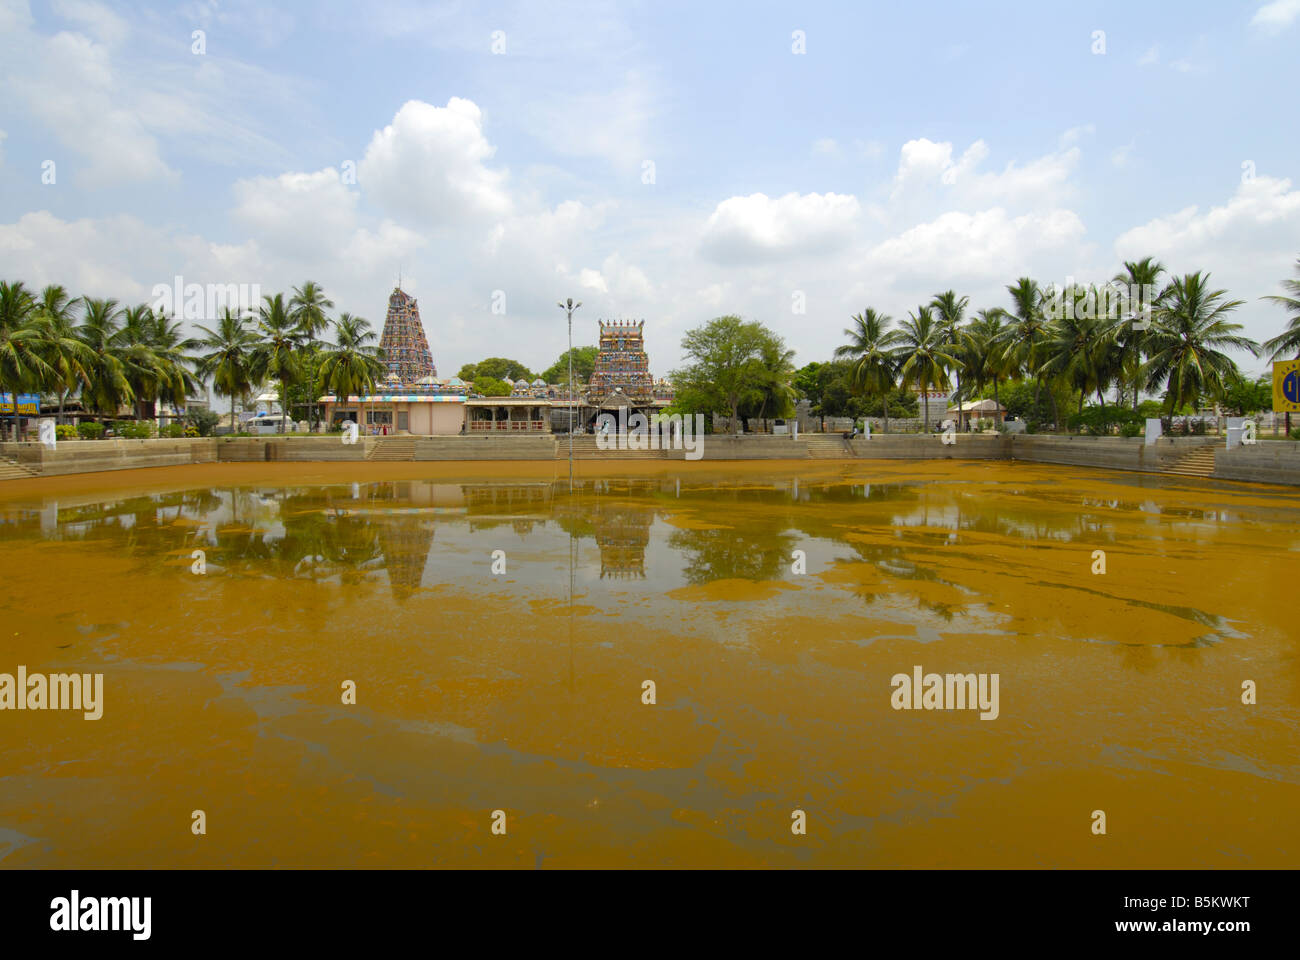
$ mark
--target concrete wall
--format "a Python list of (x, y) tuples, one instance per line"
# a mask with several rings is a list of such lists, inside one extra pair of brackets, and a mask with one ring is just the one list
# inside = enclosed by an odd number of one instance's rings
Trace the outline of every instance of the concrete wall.
[(1196, 448), (1223, 442), (1215, 439), (1196, 437), (1180, 438), (1164, 437), (1151, 447), (1145, 445), (1143, 438), (1022, 435), (1011, 436), (1010, 455), (1012, 459), (1044, 463), (1073, 465), (1148, 472), (1160, 472)]
[(939, 435), (887, 435), (879, 434), (870, 439), (860, 438), (850, 441), (855, 456), (864, 459), (1006, 459), (1010, 457), (1011, 438), (1000, 435), (983, 435), (956, 434), (954, 444), (944, 445)]
[(417, 438), (414, 443), (414, 459), (418, 461), (427, 460), (550, 460), (556, 457), (556, 438), (550, 434), (513, 436), (479, 436), (475, 435)]
[(0, 454), (41, 475), (56, 475), (206, 462), (215, 461), (215, 441), (211, 438), (196, 438), (137, 440), (116, 438), (105, 440), (60, 440), (53, 451), (38, 443), (33, 442), (0, 444)]
[[(704, 460), (794, 459), (806, 459), (808, 455), (806, 438), (795, 440), (789, 435), (755, 435), (740, 437), (724, 434), (708, 434), (693, 438)], [(685, 450), (671, 450), (663, 452), (668, 459), (685, 459)], [(613, 451), (605, 455), (612, 457), (617, 456)]]
[(1300, 442), (1283, 441), (1260, 441), (1254, 445), (1242, 445), (1230, 451), (1223, 447), (1216, 449), (1214, 478), (1293, 485), (1300, 485)]
[(234, 438), (220, 438), (214, 441), (217, 460), (224, 462), (273, 461), (363, 461), (374, 442), (373, 438), (360, 436), (355, 444), (343, 444), (341, 433), (317, 437), (278, 438), (270, 437)]

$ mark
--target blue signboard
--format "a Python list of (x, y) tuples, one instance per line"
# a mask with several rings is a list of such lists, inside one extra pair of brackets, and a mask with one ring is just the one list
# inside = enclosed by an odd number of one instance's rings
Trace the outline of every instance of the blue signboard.
[[(40, 399), (38, 394), (18, 394), (18, 414), (36, 416), (40, 413)], [(3, 393), (0, 396), (0, 415), (14, 413), (13, 402), (13, 394)]]

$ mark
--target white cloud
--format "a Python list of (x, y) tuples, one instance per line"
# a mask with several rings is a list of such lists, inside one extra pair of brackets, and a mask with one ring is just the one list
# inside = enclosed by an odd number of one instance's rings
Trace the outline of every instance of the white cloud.
[(1138, 60), (1138, 65), (1143, 66), (1154, 65), (1159, 62), (1159, 47), (1157, 45), (1149, 48)]
[(1300, 15), (1300, 0), (1274, 0), (1259, 8), (1252, 17), (1250, 25), (1272, 34), (1278, 33), (1289, 27)]
[(1135, 148), (1135, 141), (1130, 141), (1129, 143), (1121, 146), (1112, 151), (1111, 158), (1112, 165), (1118, 168), (1122, 168), (1128, 165)]
[(733, 197), (719, 203), (704, 225), (700, 249), (704, 256), (719, 263), (736, 264), (821, 253), (844, 246), (851, 238), (860, 213), (860, 204), (855, 196), (830, 193), (801, 195), (792, 192), (777, 199), (758, 192), (746, 197)]
[(1211, 271), (1215, 287), (1226, 288), (1232, 297), (1247, 300), (1237, 315), (1247, 326), (1247, 334), (1261, 341), (1277, 334), (1281, 313), (1257, 299), (1275, 291), (1280, 280), (1291, 275), (1300, 228), (1300, 189), (1292, 189), (1291, 180), (1260, 176), (1239, 185), (1234, 195), (1225, 203), (1204, 211), (1193, 205), (1125, 231), (1113, 243), (1118, 262), (1154, 255), (1178, 274), (1201, 270)]
[(814, 155), (833, 156), (840, 154), (840, 149), (835, 139), (831, 138), (821, 138), (813, 142), (812, 147), (812, 152)]
[(97, 40), (110, 47), (121, 45), (130, 32), (126, 22), (115, 13), (103, 5), (92, 0), (54, 0), (52, 7), (53, 12), (62, 19), (79, 25), (84, 28)]
[(456, 224), (480, 218), (500, 218), (510, 213), (513, 204), (506, 188), (507, 173), (486, 166), (496, 151), (484, 135), (482, 112), (474, 102), (453, 96), (443, 108), (414, 99), (401, 106), (390, 125), (374, 134), (358, 170), (359, 179), (368, 197), (372, 198), (393, 215), (432, 225)]
[(349, 240), (356, 225), (357, 193), (341, 183), (338, 171), (328, 168), (315, 173), (288, 173), (275, 177), (257, 177), (237, 181), (231, 189), (236, 203), (232, 216), (262, 244), (299, 257), (323, 256), (336, 252)]

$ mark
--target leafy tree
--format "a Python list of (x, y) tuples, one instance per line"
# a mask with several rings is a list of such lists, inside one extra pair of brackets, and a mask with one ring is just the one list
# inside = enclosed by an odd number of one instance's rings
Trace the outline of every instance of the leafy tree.
[(1297, 258), (1295, 268), (1298, 276), (1283, 281), (1283, 285), (1290, 295), (1271, 295), (1263, 298), (1282, 307), (1290, 313), (1284, 333), (1265, 342), (1262, 347), (1272, 362), (1294, 353), (1295, 358), (1300, 358), (1300, 258)]
[[(303, 333), (281, 293), (263, 296), (263, 303), (259, 310), (258, 330), (263, 340), (254, 357), (256, 374), (260, 380), (265, 377), (273, 379), (278, 383), (278, 398), (282, 414), (288, 415), (287, 392), (300, 380), (301, 372), (299, 348), (302, 342)], [(285, 421), (281, 418), (278, 432), (284, 433)]]
[(35, 300), (20, 280), (14, 283), (0, 282), (0, 392), (12, 393), (11, 439), (17, 440), (19, 431), (18, 394), (28, 388), (34, 388), (54, 377), (55, 371), (41, 355), (40, 331), (35, 321)]
[(923, 425), (925, 430), (929, 430), (928, 392), (947, 389), (948, 385), (946, 370), (955, 362), (949, 351), (947, 331), (938, 324), (930, 307), (922, 306), (901, 325), (899, 341), (894, 353), (900, 365), (899, 372), (903, 386), (913, 386), (923, 397)]
[(259, 340), (252, 328), (252, 318), (241, 317), (227, 307), (215, 330), (199, 325), (198, 329), (204, 336), (199, 340), (198, 349), (205, 351), (198, 356), (196, 365), (199, 375), (205, 379), (211, 378), (215, 393), (230, 398), (231, 431), (236, 429), (235, 399), (248, 395), (257, 379)]
[(756, 321), (743, 321), (739, 316), (729, 315), (716, 318), (703, 326), (688, 331), (682, 340), (682, 347), (690, 362), (684, 369), (672, 372), (671, 377), (678, 389), (690, 391), (696, 402), (708, 404), (708, 412), (729, 414), (735, 429), (740, 430), (739, 407), (759, 390), (756, 372), (762, 361), (764, 347), (773, 335)]
[(474, 392), (486, 397), (498, 397), (511, 396), (512, 388), (501, 379), (494, 377), (480, 374), (473, 380), (473, 388)]
[(900, 331), (891, 329), (893, 319), (868, 307), (862, 312), (851, 317), (853, 325), (843, 331), (849, 342), (835, 349), (835, 358), (848, 360), (848, 380), (850, 389), (865, 397), (879, 400), (884, 411), (884, 429), (888, 432), (888, 395), (896, 386), (899, 370), (898, 358), (895, 352), (901, 341)]
[(50, 378), (44, 386), (58, 395), (57, 423), (63, 424), (66, 397), (87, 377), (87, 365), (93, 361), (93, 354), (77, 335), (77, 323), (74, 312), (81, 299), (71, 299), (63, 286), (49, 285), (44, 288), (35, 308), (35, 318), (38, 330), (39, 352), (50, 368)]
[[(572, 349), (573, 372), (575, 383), (589, 383), (599, 349), (595, 346), (579, 346)], [(540, 374), (540, 378), (548, 384), (568, 384), (568, 365), (570, 351), (565, 350), (553, 364)]]
[(1271, 410), (1273, 400), (1271, 376), (1266, 375), (1253, 380), (1237, 375), (1231, 375), (1223, 395), (1220, 401), (1225, 411), (1232, 415), (1245, 416), (1264, 410)]
[(1235, 363), (1218, 348), (1238, 349), (1257, 355), (1260, 349), (1255, 342), (1238, 334), (1243, 327), (1226, 319), (1243, 301), (1226, 299), (1227, 291), (1209, 289), (1209, 275), (1198, 271), (1172, 280), (1161, 296), (1161, 303), (1147, 337), (1149, 357), (1145, 367), (1147, 390), (1165, 387), (1167, 410), (1186, 403), (1193, 403), (1203, 394), (1221, 398), (1225, 386), (1237, 369)]
[(119, 334), (123, 312), (115, 299), (82, 298), (83, 319), (77, 330), (78, 336), (86, 345), (92, 355), (84, 365), (85, 375), (81, 391), (82, 400), (88, 410), (95, 412), (101, 421), (106, 417), (115, 417), (123, 404), (133, 402), (134, 394), (128, 378), (126, 365), (120, 355)]
[(526, 366), (516, 361), (506, 358), (492, 357), (475, 364), (468, 364), (462, 367), (458, 375), (463, 380), (472, 381), (484, 376), (502, 380), (507, 378), (513, 381), (524, 379), (529, 381), (536, 379)]
[(961, 327), (969, 300), (966, 296), (958, 297), (953, 289), (936, 295), (930, 305), (947, 341), (946, 351), (951, 358), (951, 366), (955, 379), (955, 392), (958, 408), (958, 422), (961, 422), (962, 406), (961, 374), (965, 366), (966, 345), (961, 336)]
[(325, 347), (316, 376), (316, 391), (345, 399), (351, 396), (361, 396), (371, 392), (386, 370), (382, 350), (374, 344), (376, 335), (368, 321), (364, 318), (344, 312), (335, 320), (335, 343)]

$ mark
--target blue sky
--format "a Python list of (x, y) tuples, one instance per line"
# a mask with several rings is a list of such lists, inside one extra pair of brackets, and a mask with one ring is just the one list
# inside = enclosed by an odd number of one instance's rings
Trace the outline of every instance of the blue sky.
[(850, 314), (870, 305), (899, 317), (948, 286), (970, 295), (973, 308), (1008, 304), (1003, 287), (1025, 273), (1047, 282), (1105, 280), (1127, 259), (1154, 254), (1179, 273), (1203, 268), (1245, 304), (1238, 316), (1257, 340), (1277, 334), (1285, 314), (1258, 298), (1278, 291), (1300, 252), (1300, 128), (1293, 122), (1300, 1), (1136, 4), (371, 3), (267, 4), (231, 0), (159, 5), (0, 1), (0, 276), (139, 303), (161, 282), (256, 283), (267, 293), (315, 278), (342, 308), (379, 322), (398, 271), (418, 299), (440, 374), (487, 355), (508, 355), (541, 369), (564, 348), (559, 297), (581, 298), (575, 340), (594, 343), (596, 317), (644, 317), (655, 373), (676, 365), (683, 331), (724, 312), (754, 317), (785, 335), (800, 363), (827, 358)]

